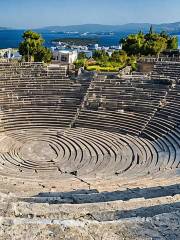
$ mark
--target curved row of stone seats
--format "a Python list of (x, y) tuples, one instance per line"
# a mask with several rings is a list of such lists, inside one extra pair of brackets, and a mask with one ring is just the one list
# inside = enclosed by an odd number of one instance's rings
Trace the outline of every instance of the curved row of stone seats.
[(179, 168), (180, 162), (180, 156), (179, 152), (180, 146), (179, 136), (180, 138), (179, 132), (179, 128), (177, 127), (172, 128), (163, 135), (162, 136), (162, 131), (160, 126), (158, 129), (152, 125), (152, 126), (145, 130), (141, 136), (148, 138), (158, 144), (164, 153), (163, 153), (165, 158), (162, 164), (161, 168), (169, 169), (174, 168)]
[(151, 115), (147, 113), (146, 115), (138, 113), (127, 113), (107, 111), (99, 111), (85, 110), (81, 110), (81, 112), (78, 118), (75, 123), (74, 127), (81, 127), (99, 129), (109, 131), (119, 132), (130, 133), (137, 135), (141, 132), (141, 130), (146, 123), (149, 119)]
[[(104, 86), (105, 83), (105, 86), (119, 86), (123, 85), (129, 87), (135, 86), (136, 87), (144, 85), (150, 86), (150, 84), (152, 88), (153, 84), (157, 84), (157, 82), (152, 80), (151, 76), (151, 75), (147, 77), (147, 76), (143, 74), (141, 77), (137, 78), (132, 75), (133, 76), (126, 75), (128, 76), (117, 77), (119, 78), (115, 77), (111, 76), (112, 77), (103, 76), (99, 77), (99, 75), (94, 75), (93, 79), (93, 83), (96, 84), (98, 84), (100, 86)], [(151, 79), (152, 81), (150, 82)]]
[[(55, 130), (49, 131), (43, 130), (30, 129), (26, 131), (12, 131), (7, 134), (1, 134), (0, 149), (0, 171), (13, 176), (15, 174), (22, 177), (41, 177), (43, 173), (48, 173), (47, 178), (57, 178), (76, 176), (104, 176), (118, 176), (132, 178), (154, 174), (160, 170), (162, 162), (164, 162), (164, 156), (154, 143), (146, 140), (128, 135), (124, 135), (89, 129), (73, 129), (66, 132)], [(170, 152), (170, 160), (162, 167), (166, 167), (177, 168), (175, 164), (170, 166), (170, 162), (177, 162), (176, 158), (172, 153), (171, 144), (167, 145)], [(163, 149), (162, 152), (166, 153), (167, 149)], [(175, 144), (173, 147), (176, 148)]]
[[(122, 144), (118, 138), (119, 137), (109, 133), (107, 134), (100, 134), (104, 132), (102, 132), (98, 131), (94, 133), (88, 129), (85, 129), (85, 132), (89, 134), (85, 137), (88, 139), (90, 138), (97, 139), (99, 142), (99, 139), (101, 139), (101, 143), (99, 143), (103, 146), (102, 144), (107, 144), (108, 141), (111, 142), (111, 151), (107, 151), (113, 156), (112, 153), (112, 149), (114, 153), (114, 157), (113, 157), (110, 162), (108, 158), (106, 163), (105, 158), (99, 167), (97, 165), (93, 173), (95, 172), (100, 173), (98, 172), (103, 172), (105, 173), (113, 170), (113, 172), (116, 171), (116, 174), (120, 174), (129, 169), (133, 166), (133, 162), (135, 163), (142, 160), (143, 161), (144, 159), (139, 150), (138, 146), (135, 144), (128, 149), (128, 146), (132, 145), (132, 138), (123, 137), (123, 139), (121, 135), (121, 141), (123, 141)], [(78, 131), (76, 134), (80, 138), (82, 137)], [(138, 150), (140, 156), (138, 159), (138, 155)], [(125, 156), (120, 156), (123, 154)]]
[[(152, 144), (149, 144), (141, 139), (137, 138), (132, 138), (132, 136), (127, 135), (123, 137), (127, 142), (129, 145), (133, 141), (134, 146), (133, 147), (133, 154), (134, 158), (132, 162), (131, 163), (131, 167), (123, 171), (121, 170), (123, 169), (122, 167), (117, 170), (119, 171), (116, 171), (116, 175), (120, 176), (124, 178), (126, 177), (133, 178), (137, 178), (139, 177), (148, 175), (152, 171), (149, 171), (149, 169), (153, 169), (153, 173), (158, 170), (156, 166), (156, 159), (158, 155), (154, 148)], [(124, 163), (122, 163), (122, 166), (125, 165), (125, 164), (127, 160), (123, 159), (124, 161)], [(152, 152), (154, 153), (152, 156)]]
[(110, 100), (115, 100), (118, 102), (124, 101), (125, 102), (127, 101), (128, 103), (131, 102), (133, 98), (137, 101), (139, 100), (140, 101), (142, 100), (150, 104), (154, 104), (161, 99), (161, 96), (158, 95), (161, 94), (163, 95), (162, 92), (158, 92), (154, 93), (150, 92), (146, 92), (146, 90), (143, 90), (145, 91), (141, 93), (141, 92), (127, 92), (121, 91), (119, 93), (117, 88), (114, 92), (110, 89), (108, 89), (106, 93), (105, 90), (103, 93), (95, 91), (92, 92), (94, 93), (89, 93), (89, 101), (97, 100), (101, 99)]
[(55, 129), (62, 128), (70, 127), (70, 125), (73, 115), (67, 116), (69, 115), (65, 115), (62, 119), (62, 117), (54, 118), (56, 117), (52, 118), (53, 117), (46, 119), (48, 120), (42, 120), (48, 116), (46, 115), (42, 115), (41, 117), (37, 118), (35, 118), (29, 117), (24, 120), (21, 120), (17, 119), (17, 121), (8, 121), (7, 123), (3, 121), (4, 126), (0, 129), (1, 132), (8, 131), (10, 131), (18, 129), (20, 130), (27, 129), (27, 130), (31, 128), (31, 127), (36, 128), (45, 128), (43, 129), (50, 128), (57, 128)]
[(167, 76), (170, 77), (172, 79), (179, 80), (180, 78), (180, 62), (156, 62), (156, 65), (155, 63), (152, 77), (154, 74), (157, 75)]
[(167, 151), (166, 158), (167, 156), (166, 161), (165, 159), (162, 165), (162, 168), (166, 169), (177, 168), (179, 167), (179, 160), (180, 162), (179, 156), (176, 155), (176, 150), (177, 144), (174, 139), (170, 136), (166, 136), (166, 137), (158, 139), (157, 141), (161, 144), (162, 144), (165, 150), (166, 153)]
[(52, 108), (50, 107), (50, 103), (47, 108), (47, 106), (39, 108), (37, 108), (37, 103), (36, 106), (34, 106), (30, 105), (28, 110), (27, 106), (24, 108), (20, 109), (16, 107), (16, 108), (9, 111), (9, 109), (3, 111), (3, 114), (1, 114), (1, 120), (2, 128), (5, 130), (12, 130), (18, 128), (23, 128), (21, 129), (27, 128), (31, 126), (38, 127), (49, 127), (53, 128), (64, 127), (68, 127), (76, 113), (76, 109), (75, 106), (70, 107), (66, 107), (64, 110), (60, 108), (57, 106), (53, 108), (54, 104), (52, 104)]
[[(157, 144), (150, 142), (144, 139), (135, 138), (131, 137), (133, 136), (123, 135), (123, 141), (124, 141), (129, 145), (127, 146), (132, 146), (132, 141), (133, 143), (133, 148), (131, 149), (133, 153), (133, 161), (130, 162), (130, 167), (126, 168), (129, 156), (127, 158), (123, 158), (121, 164), (117, 163), (116, 168), (116, 174), (125, 177), (138, 178), (136, 177), (149, 174), (153, 175), (154, 174), (158, 171), (162, 170), (162, 164), (164, 163), (164, 159), (167, 152), (163, 152), (163, 149), (159, 147), (158, 146)], [(109, 165), (112, 167), (112, 164)], [(110, 170), (110, 166), (108, 169)], [(178, 166), (173, 166), (176, 167)]]
[[(30, 85), (34, 86), (34, 84), (44, 84), (45, 86), (52, 83), (62, 85), (66, 83), (68, 85), (69, 85), (75, 82), (74, 81), (70, 81), (70, 79), (65, 77), (61, 78), (60, 77), (57, 79), (53, 77), (45, 76), (43, 77), (27, 77), (19, 78), (15, 77), (9, 78), (1, 78), (1, 84), (6, 86), (12, 86), (17, 84), (21, 84), (25, 86), (26, 86), (26, 83), (28, 87)], [(52, 88), (52, 85), (51, 86)]]
[(22, 127), (24, 130), (24, 127), (29, 128), (27, 127), (33, 126), (35, 127), (36, 125), (40, 127), (42, 126), (47, 127), (68, 127), (71, 122), (77, 111), (77, 106), (78, 106), (76, 102), (72, 103), (67, 103), (59, 104), (54, 101), (52, 103), (49, 101), (44, 102), (46, 103), (40, 103), (39, 107), (37, 101), (36, 101), (34, 105), (31, 102), (29, 105), (25, 104), (22, 105), (22, 107), (17, 105), (17, 103), (15, 104), (13, 109), (12, 103), (9, 108), (3, 108), (1, 111), (1, 123), (4, 130), (14, 129)]
[(176, 126), (177, 125), (170, 121), (168, 121), (165, 119), (161, 118), (157, 116), (154, 116), (145, 127), (142, 132), (141, 135), (142, 135), (147, 132), (151, 133), (152, 137), (153, 138), (157, 138), (161, 136), (164, 136)]
[(28, 74), (37, 75), (35, 74), (40, 73), (42, 72), (46, 69), (42, 63), (28, 63), (30, 64), (22, 63), (6, 63), (4, 64), (0, 63), (0, 75), (2, 76), (6, 76), (12, 75), (16, 76)]
[(59, 88), (61, 87), (66, 89), (70, 88), (72, 92), (74, 87), (75, 90), (81, 87), (81, 84), (78, 84), (71, 80), (67, 78), (57, 79), (56, 79), (48, 77), (39, 78), (21, 78), (23, 79), (17, 78), (1, 79), (1, 89), (5, 91), (6, 89), (13, 90), (13, 87), (16, 87), (18, 90), (18, 87), (24, 89), (28, 90), (28, 88), (32, 89), (31, 88), (36, 90), (39, 87), (45, 88), (45, 89), (49, 87), (50, 89), (54, 89), (55, 87)]
[(0, 76), (3, 77), (3, 76), (6, 77), (14, 76), (23, 77), (27, 76), (31, 77), (36, 76), (48, 76), (55, 77), (66, 76), (66, 66), (53, 65), (45, 66), (44, 64), (40, 63), (8, 63), (4, 64), (0, 63)]
[(6, 79), (18, 79), (29, 78), (33, 79), (38, 78), (48, 78), (46, 77), (57, 80), (61, 79), (65, 79), (67, 77), (63, 74), (65, 73), (59, 74), (54, 75), (50, 74), (49, 75), (46, 71), (42, 72), (39, 72), (35, 74), (33, 70), (32, 72), (33, 72), (32, 74), (28, 72), (27, 73), (19, 74), (15, 73), (17, 74), (8, 73), (10, 72), (3, 74), (5, 73), (1, 74), (0, 73), (0, 77), (5, 80)]
[(153, 137), (156, 138), (163, 136), (164, 136), (176, 127), (180, 122), (180, 114), (179, 110), (180, 102), (179, 91), (180, 87), (177, 84), (174, 88), (170, 89), (170, 90), (164, 100), (164, 104), (159, 107), (158, 109), (155, 113), (152, 119), (151, 119), (143, 130), (142, 134), (147, 133)]
[(77, 108), (77, 106), (80, 102), (80, 99), (72, 97), (65, 98), (57, 95), (58, 96), (53, 96), (50, 94), (48, 95), (40, 95), (27, 98), (29, 97), (26, 97), (8, 98), (0, 100), (1, 108), (2, 109), (6, 109), (7, 107), (10, 109), (15, 106), (20, 107), (18, 106), (24, 107), (28, 105), (29, 106), (33, 106), (37, 105), (37, 106), (41, 105), (43, 106), (47, 105), (51, 106), (53, 104), (57, 106), (58, 109), (58, 106), (71, 106), (74, 104)]
[(22, 83), (27, 83), (25, 82), (29, 83), (28, 82), (33, 84), (34, 83), (38, 83), (40, 84), (41, 82), (45, 84), (50, 83), (52, 82), (49, 82), (54, 80), (55, 83), (59, 83), (60, 84), (66, 81), (67, 80), (69, 80), (69, 83), (73, 82), (71, 81), (66, 77), (62, 77), (57, 79), (53, 77), (48, 76), (32, 77), (27, 76), (25, 77), (20, 78), (18, 77), (13, 77), (5, 78), (1, 77), (1, 79), (2, 83), (6, 85), (6, 84), (13, 85), (11, 84), (16, 84), (22, 81)]

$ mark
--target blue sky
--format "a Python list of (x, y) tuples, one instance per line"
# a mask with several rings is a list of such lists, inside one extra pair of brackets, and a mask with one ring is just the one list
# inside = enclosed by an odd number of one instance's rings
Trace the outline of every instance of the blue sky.
[(121, 24), (135, 22), (135, 23), (140, 22), (159, 23), (180, 21), (180, 0), (0, 0), (0, 26), (20, 28), (33, 28), (54, 25), (69, 25), (90, 23), (111, 24)]

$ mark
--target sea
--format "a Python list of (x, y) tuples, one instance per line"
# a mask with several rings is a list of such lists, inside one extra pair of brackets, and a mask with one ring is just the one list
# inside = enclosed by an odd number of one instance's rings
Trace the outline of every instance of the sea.
[[(0, 33), (0, 49), (7, 48), (18, 48), (19, 44), (22, 40), (22, 35), (24, 31), (25, 30), (1, 30)], [(125, 33), (120, 32), (122, 33), (116, 33), (112, 35), (104, 34), (103, 35), (99, 34), (93, 36), (89, 36), (89, 38), (93, 38), (93, 37), (97, 39), (100, 46), (114, 46), (118, 45), (120, 39), (128, 35), (128, 34), (124, 32)], [(67, 38), (76, 38), (74, 37), (80, 38), (84, 38), (82, 37), (88, 38), (88, 34), (87, 36), (82, 36), (81, 34), (77, 33), (65, 33), (47, 32), (40, 32), (42, 36), (45, 40), (45, 44), (47, 47), (51, 47), (52, 46), (52, 42), (54, 39)], [(180, 47), (180, 35), (178, 35), (179, 43), (179, 49)]]

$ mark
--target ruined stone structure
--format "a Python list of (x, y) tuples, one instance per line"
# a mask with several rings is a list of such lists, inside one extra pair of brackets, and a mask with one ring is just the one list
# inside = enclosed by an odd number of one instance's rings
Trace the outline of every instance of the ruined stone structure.
[[(180, 215), (179, 211), (180, 189), (179, 167), (180, 159), (180, 113), (179, 109), (180, 103), (180, 63), (162, 62), (156, 62), (151, 78), (140, 74), (135, 74), (124, 77), (97, 75), (92, 76), (88, 74), (74, 79), (69, 78), (64, 67), (46, 66), (40, 63), (0, 63), (0, 70), (0, 184), (0, 204), (1, 212), (0, 239), (94, 239), (98, 240), (121, 239), (179, 239), (180, 235), (179, 227)], [(160, 79), (174, 80), (161, 83)]]

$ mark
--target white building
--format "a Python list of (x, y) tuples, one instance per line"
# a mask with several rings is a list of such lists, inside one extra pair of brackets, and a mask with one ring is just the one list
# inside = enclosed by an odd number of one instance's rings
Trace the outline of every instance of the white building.
[(115, 50), (108, 50), (107, 52), (109, 56), (110, 58)]
[(23, 57), (18, 53), (20, 52), (16, 49), (8, 48), (6, 49), (1, 49), (0, 52), (0, 57), (4, 59), (14, 59), (19, 60)]
[(60, 63), (67, 64), (71, 64), (75, 61), (77, 60), (78, 56), (78, 52), (75, 50), (61, 50), (55, 49), (53, 52), (53, 59), (59, 62)]
[(82, 52), (86, 55), (87, 58), (92, 58), (93, 54), (93, 52), (91, 51), (85, 50), (81, 51), (83, 50), (79, 51)]
[(12, 58), (12, 59), (21, 60), (22, 59), (22, 55), (20, 55), (19, 51), (15, 52), (14, 51)]
[(93, 44), (89, 45), (88, 49), (91, 50), (98, 50), (99, 49), (99, 45), (97, 44)]
[(122, 48), (122, 45), (118, 45), (116, 46), (111, 46), (110, 49), (119, 50), (123, 49)]

